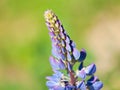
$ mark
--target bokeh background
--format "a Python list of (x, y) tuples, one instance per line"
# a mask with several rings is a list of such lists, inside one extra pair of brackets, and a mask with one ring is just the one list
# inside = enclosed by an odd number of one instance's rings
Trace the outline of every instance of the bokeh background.
[(86, 65), (87, 65), (93, 62), (97, 64), (97, 71), (96, 75), (102, 80), (104, 84), (104, 88), (101, 90), (120, 90), (120, 32), (120, 0), (63, 0), (0, 0), (0, 90), (47, 90), (45, 77), (52, 75), (52, 70), (49, 63), (49, 57), (51, 54), (51, 44), (44, 18), (44, 11), (51, 8), (55, 12), (62, 22), (67, 32), (77, 45), (77, 49), (85, 48), (87, 52)]

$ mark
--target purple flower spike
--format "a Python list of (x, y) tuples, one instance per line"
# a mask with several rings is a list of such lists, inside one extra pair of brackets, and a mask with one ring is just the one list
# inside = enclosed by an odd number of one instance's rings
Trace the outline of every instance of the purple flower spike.
[[(103, 87), (103, 83), (95, 76), (94, 77), (94, 73), (96, 72), (96, 65), (94, 64), (90, 64), (89, 66), (85, 66), (84, 63), (84, 59), (85, 61), (86, 55), (87, 55), (85, 50), (83, 48), (80, 52), (76, 47), (76, 46), (74, 42), (69, 36), (66, 32), (62, 24), (56, 15), (50, 10), (46, 10), (44, 17), (45, 15), (46, 24), (49, 30), (49, 34), (52, 42), (52, 55), (50, 58), (50, 63), (52, 67), (53, 71), (54, 72), (52, 76), (49, 76), (45, 78), (49, 81), (47, 81), (46, 84), (49, 90), (99, 90)], [(75, 62), (80, 63), (80, 64), (77, 71), (74, 70), (74, 65), (77, 63)], [(87, 79), (88, 76), (91, 76), (90, 79)]]
[(85, 71), (87, 75), (93, 75), (96, 71), (96, 65), (94, 64), (90, 64), (90, 65), (86, 67)]

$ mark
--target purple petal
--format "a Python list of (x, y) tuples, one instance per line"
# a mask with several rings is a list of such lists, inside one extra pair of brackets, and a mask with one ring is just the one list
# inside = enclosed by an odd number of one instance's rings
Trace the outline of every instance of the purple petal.
[(67, 53), (66, 52), (66, 50), (63, 46), (63, 48), (61, 48), (63, 54)]
[(54, 70), (65, 69), (65, 66), (62, 60), (60, 59), (61, 60), (57, 60), (51, 56), (50, 58), (50, 62), (53, 69)]
[(84, 67), (82, 70), (78, 71), (77, 72), (77, 76), (83, 79), (87, 78), (86, 77), (86, 74), (84, 70)]
[(58, 40), (56, 38), (52, 37), (51, 40), (53, 45), (56, 45), (54, 43)]
[(65, 90), (74, 90), (75, 88), (75, 86), (71, 86), (69, 85), (65, 87)]
[(80, 52), (75, 48), (73, 50), (73, 55), (76, 61), (77, 60), (78, 60), (80, 56)]
[(78, 61), (80, 61), (80, 62), (84, 60), (86, 58), (86, 54), (87, 55), (85, 50), (83, 48), (80, 52), (80, 57)]
[(97, 76), (92, 76), (87, 82), (88, 87), (89, 86), (96, 82), (96, 81), (100, 81), (99, 80)]
[(59, 68), (61, 69), (65, 69), (65, 65), (63, 61), (60, 59), (59, 62)]
[(66, 41), (67, 44), (71, 43), (70, 42), (70, 38), (67, 36), (65, 41)]
[(81, 81), (77, 86), (78, 89), (82, 90), (86, 90), (86, 86), (84, 82), (85, 81)]
[(81, 70), (83, 67), (83, 62), (81, 62), (79, 66), (78, 70)]
[(60, 32), (61, 38), (65, 40), (65, 34), (62, 32)]
[(52, 87), (58, 86), (59, 83), (57, 83), (53, 81), (47, 81), (46, 84), (49, 88), (54, 88)]
[(55, 36), (54, 32), (49, 32), (49, 34), (51, 37), (52, 38)]
[(76, 46), (74, 42), (73, 43), (73, 40), (71, 44), (74, 49)]
[(66, 58), (64, 54), (63, 53), (59, 53), (59, 57), (61, 58), (58, 59), (66, 60)]
[(93, 75), (96, 71), (96, 65), (95, 64), (91, 64), (85, 68), (85, 71), (87, 75)]
[(54, 76), (49, 76), (45, 78), (50, 81), (59, 82), (60, 80), (61, 79), (57, 77), (59, 76), (52, 75)]
[(99, 90), (103, 87), (103, 83), (101, 81), (97, 81), (90, 86), (88, 86), (89, 90)]
[(54, 71), (54, 73), (52, 77), (56, 78), (53, 80), (56, 82), (60, 82), (61, 79), (63, 75), (64, 74), (59, 71)]
[(57, 60), (51, 56), (49, 60), (50, 60), (50, 63), (51, 65), (54, 70), (58, 70), (59, 69), (59, 65)]
[(47, 76), (46, 79), (52, 81), (54, 81), (55, 78), (52, 76)]
[(60, 59), (65, 60), (66, 58), (62, 52), (58, 52), (61, 50), (58, 46), (58, 49), (57, 47), (53, 47), (52, 50), (52, 55), (58, 59)]
[(68, 69), (71, 73), (72, 69), (72, 66), (68, 61), (67, 66), (68, 64)]
[(66, 43), (66, 48), (70, 53), (71, 51), (71, 46), (70, 45)]
[[(64, 33), (65, 31), (63, 26), (62, 24), (59, 28), (61, 33)], [(59, 20), (59, 22), (60, 22), (60, 21)]]
[(53, 48), (55, 52), (57, 52), (61, 49), (60, 48), (56, 43), (52, 43), (52, 50)]
[(72, 60), (72, 58), (69, 52), (67, 52), (67, 60), (70, 61)]
[(51, 90), (65, 90), (65, 87), (60, 86), (56, 86)]
[(58, 53), (55, 48), (52, 48), (52, 55), (57, 58), (60, 59), (60, 57)]
[(55, 76), (58, 78), (60, 78), (64, 75), (59, 71), (54, 71), (56, 72), (52, 75)]

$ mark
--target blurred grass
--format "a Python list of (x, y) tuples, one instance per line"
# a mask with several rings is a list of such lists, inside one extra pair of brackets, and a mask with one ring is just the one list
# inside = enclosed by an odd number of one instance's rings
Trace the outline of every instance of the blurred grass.
[[(85, 36), (85, 34), (90, 27), (93, 19), (100, 12), (105, 9), (110, 10), (108, 9), (117, 5), (119, 6), (120, 4), (120, 0), (71, 0), (67, 1), (63, 0), (31, 0), (1, 0), (0, 3), (0, 90), (47, 90), (47, 88), (45, 85), (46, 81), (45, 77), (52, 74), (52, 71), (48, 60), (50, 55), (51, 55), (51, 43), (49, 38), (48, 31), (45, 25), (44, 16), (43, 18), (44, 11), (48, 9), (52, 9), (58, 16), (62, 22), (65, 28), (70, 35), (72, 39), (76, 42), (77, 46), (79, 49), (83, 47), (87, 49), (88, 55), (87, 60), (89, 61), (87, 63), (93, 62), (94, 58), (95, 59), (93, 54), (92, 53), (89, 49), (88, 45), (86, 45)], [(109, 84), (108, 79), (102, 79), (105, 80), (107, 86)], [(81, 38), (77, 37), (81, 36)]]

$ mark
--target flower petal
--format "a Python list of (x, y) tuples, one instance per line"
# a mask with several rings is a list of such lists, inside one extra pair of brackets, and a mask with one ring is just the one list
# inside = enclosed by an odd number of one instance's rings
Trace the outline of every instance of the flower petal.
[(61, 69), (65, 69), (65, 65), (63, 61), (61, 59), (58, 61), (59, 65), (60, 70)]
[(78, 89), (82, 90), (86, 90), (86, 87), (84, 81), (81, 81), (77, 86)]
[(96, 71), (96, 65), (95, 64), (91, 64), (85, 68), (85, 71), (87, 75), (93, 75)]
[(72, 60), (72, 58), (69, 52), (67, 52), (67, 60), (70, 61)]
[(54, 90), (65, 90), (65, 87), (59, 86), (57, 86), (52, 89)]
[(69, 85), (65, 87), (65, 90), (74, 90), (75, 88), (75, 86), (73, 86)]
[(73, 50), (73, 55), (76, 61), (77, 60), (78, 60), (80, 56), (80, 52), (75, 48)]
[(70, 39), (68, 35), (66, 36), (66, 40), (65, 40), (68, 45), (70, 43)]
[(71, 51), (71, 46), (70, 45), (66, 43), (66, 48), (70, 53)]
[(59, 64), (57, 60), (51, 56), (49, 60), (50, 60), (50, 63), (53, 69), (54, 70), (58, 70), (59, 68)]
[(78, 60), (79, 61), (81, 62), (82, 61), (85, 59), (87, 54), (86, 53), (85, 49), (82, 49), (80, 52), (80, 56)]
[(96, 81), (100, 81), (99, 80), (97, 76), (92, 76), (91, 78), (87, 80), (87, 85), (89, 86), (96, 82)]
[(81, 62), (79, 66), (78, 70), (81, 70), (83, 67), (83, 62)]
[(73, 43), (73, 40), (71, 44), (74, 49), (76, 46), (74, 42)]
[(84, 70), (84, 68), (81, 70), (76, 72), (76, 75), (81, 78), (84, 79), (86, 78), (86, 74)]
[(103, 83), (100, 81), (96, 81), (96, 82), (92, 84), (92, 85), (88, 87), (89, 89), (90, 90), (99, 90), (103, 87)]
[(68, 61), (67, 66), (68, 64), (68, 69), (71, 73), (72, 69), (72, 66)]
[(46, 84), (49, 88), (52, 88), (59, 85), (59, 84), (53, 81), (47, 81)]

